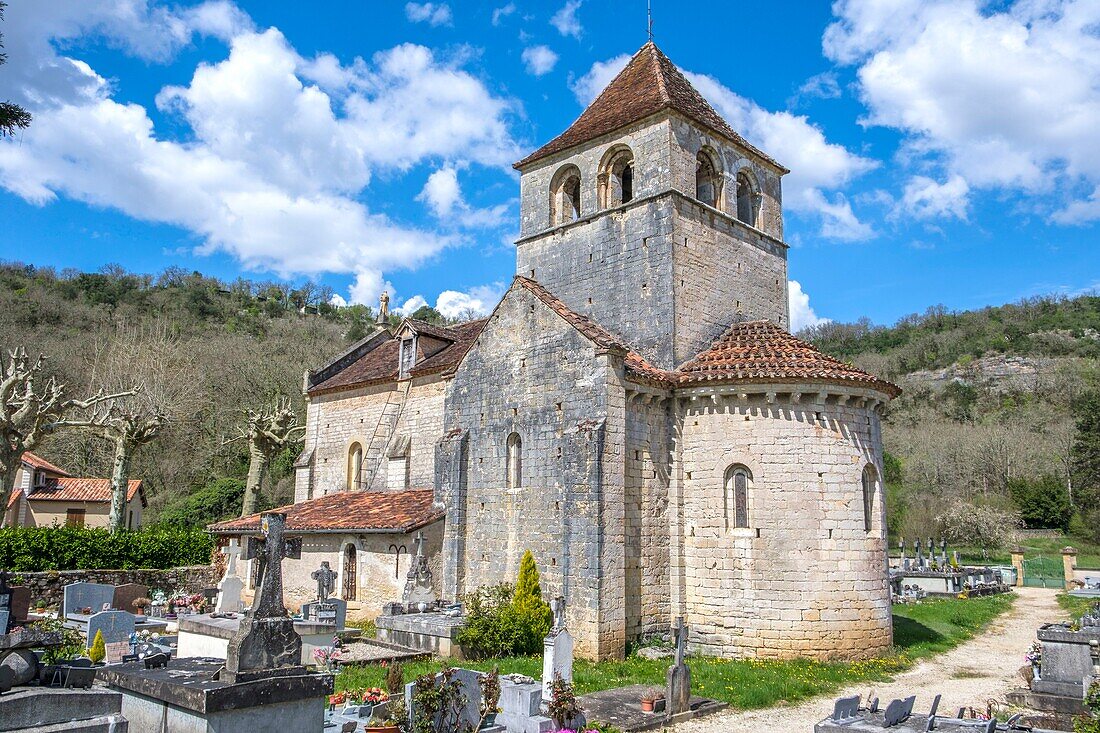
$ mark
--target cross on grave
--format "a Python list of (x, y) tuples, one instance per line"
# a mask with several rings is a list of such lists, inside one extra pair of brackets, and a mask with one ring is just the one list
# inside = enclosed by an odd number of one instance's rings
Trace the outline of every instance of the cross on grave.
[(243, 550), (236, 540), (230, 540), (229, 544), (220, 550), (221, 554), (225, 555), (227, 559), (225, 575), (222, 577), (237, 577), (237, 560), (242, 554)]
[(688, 628), (684, 623), (683, 616), (677, 618), (677, 622), (674, 628), (676, 643), (675, 665), (669, 666), (666, 677), (666, 714), (669, 720), (680, 714), (690, 712), (691, 686), (691, 672), (685, 662), (686, 648), (688, 637)]
[(331, 569), (328, 561), (322, 561), (319, 569), (311, 573), (311, 578), (317, 581), (317, 597), (320, 602), (324, 603), (333, 591), (337, 573)]
[(249, 537), (244, 558), (258, 560), (264, 570), (256, 600), (229, 641), (225, 669), (220, 679), (233, 683), (243, 682), (269, 677), (279, 677), (305, 674), (305, 669), (301, 664), (301, 638), (295, 630), (283, 601), (281, 562), (285, 558), (298, 559), (301, 555), (301, 538), (284, 538), (286, 514), (270, 513), (261, 515), (261, 530), (264, 537)]

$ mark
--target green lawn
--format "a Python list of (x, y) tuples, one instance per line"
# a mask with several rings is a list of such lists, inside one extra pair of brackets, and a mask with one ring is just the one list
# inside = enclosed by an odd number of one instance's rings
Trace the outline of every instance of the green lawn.
[[(730, 660), (705, 657), (691, 659), (693, 692), (730, 703), (733, 707), (747, 709), (792, 702), (834, 691), (847, 684), (865, 681), (883, 681), (912, 664), (914, 660), (950, 649), (982, 629), (993, 619), (1010, 608), (1015, 596), (1008, 595), (964, 600), (944, 600), (894, 608), (895, 649), (889, 656), (857, 662), (819, 662), (801, 659), (788, 661)], [(663, 689), (668, 660), (650, 661), (633, 656), (623, 661), (593, 663), (578, 659), (574, 666), (574, 681), (579, 694), (634, 684), (644, 684)], [(503, 674), (517, 672), (539, 679), (542, 671), (542, 657), (518, 657), (476, 662), (462, 662), (462, 666), (485, 671), (497, 665)], [(337, 679), (337, 689), (382, 686), (385, 669), (374, 666), (343, 669)], [(440, 669), (440, 661), (432, 660), (405, 665), (405, 679), (410, 682), (415, 676)]]
[[(1100, 569), (1100, 545), (1070, 537), (1058, 538), (1026, 538), (1022, 543), (1025, 559), (1040, 555), (1061, 560), (1061, 549), (1067, 545), (1075, 547), (1078, 551), (1077, 563), (1079, 568)], [(961, 563), (969, 564), (1011, 565), (1011, 556), (1009, 550), (992, 551), (985, 558), (980, 548), (963, 546), (948, 546), (949, 553), (955, 550), (959, 552)], [(891, 546), (891, 557), (898, 557), (895, 538)], [(908, 540), (906, 544), (907, 555), (912, 556), (912, 541)]]
[(1066, 593), (1060, 593), (1057, 598), (1058, 603), (1063, 609), (1070, 620), (1078, 620), (1099, 600), (1095, 598), (1086, 598), (1070, 596)]

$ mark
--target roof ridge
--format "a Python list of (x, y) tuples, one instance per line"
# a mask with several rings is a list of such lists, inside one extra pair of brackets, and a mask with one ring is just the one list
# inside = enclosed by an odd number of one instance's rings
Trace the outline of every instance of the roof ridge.
[(663, 54), (652, 40), (649, 40), (643, 48), (649, 47), (649, 52), (654, 62), (654, 70), (658, 87), (659, 94), (666, 104), (671, 104), (672, 100), (665, 82), (664, 75), (664, 69), (661, 63), (661, 58)]

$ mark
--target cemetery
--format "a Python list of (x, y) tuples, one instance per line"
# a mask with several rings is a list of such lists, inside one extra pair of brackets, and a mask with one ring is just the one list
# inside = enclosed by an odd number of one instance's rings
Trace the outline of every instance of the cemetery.
[(949, 558), (946, 539), (941, 539), (938, 551), (930, 536), (924, 546), (919, 538), (913, 541), (913, 557), (906, 556), (906, 544), (904, 539), (898, 540), (899, 556), (894, 559), (890, 572), (891, 591), (894, 602), (908, 602), (926, 597), (953, 597), (963, 594), (967, 596), (980, 596), (1004, 593), (1017, 583), (1017, 572), (1010, 568), (975, 567), (961, 564), (957, 551)]

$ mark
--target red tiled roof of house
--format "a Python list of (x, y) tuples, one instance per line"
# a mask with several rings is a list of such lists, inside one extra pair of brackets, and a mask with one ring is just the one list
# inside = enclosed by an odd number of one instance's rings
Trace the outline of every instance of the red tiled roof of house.
[(711, 106), (678, 69), (650, 40), (635, 54), (627, 65), (586, 109), (567, 130), (513, 166), (518, 169), (536, 161), (614, 131), (666, 108), (671, 108), (727, 139), (749, 150), (777, 167), (783, 168), (771, 158), (744, 140)]
[(747, 382), (815, 382), (851, 384), (875, 389), (894, 397), (902, 393), (899, 387), (821, 352), (810, 344), (797, 338), (770, 321), (759, 320), (734, 324), (708, 348), (667, 376), (676, 387), (710, 382), (715, 380)]
[(63, 476), (71, 476), (68, 472), (49, 462), (37, 455), (29, 451), (25, 451), (21, 457), (21, 461), (29, 465), (33, 468), (43, 470)]
[[(48, 478), (43, 486), (35, 486), (27, 495), (28, 500), (37, 501), (109, 502), (111, 498), (111, 480), (102, 478), (87, 478), (64, 477), (60, 478)], [(143, 482), (137, 478), (128, 481), (127, 501), (131, 501), (140, 492), (142, 496), (142, 503), (145, 504)]]
[(7, 507), (9, 509), (15, 505), (19, 498), (22, 494), (22, 489), (18, 488), (11, 492), (8, 502)]
[[(331, 494), (315, 499), (270, 510), (287, 514), (286, 529), (292, 532), (360, 531), (368, 530), (407, 533), (443, 518), (445, 512), (433, 505), (434, 495), (432, 490), (409, 490), (398, 492), (379, 492), (349, 491)], [(211, 524), (207, 530), (214, 533), (247, 533), (259, 531), (261, 513), (237, 519)]]
[[(394, 381), (398, 378), (398, 363), (400, 344), (397, 339), (390, 338), (364, 354), (344, 368), (309, 389), (308, 394), (313, 395)], [(415, 321), (411, 322), (414, 328), (426, 334), (453, 342), (438, 352), (418, 362), (411, 371), (411, 376), (415, 377), (444, 372), (456, 366), (476, 339), (486, 323), (485, 318), (452, 326), (442, 327)]]

